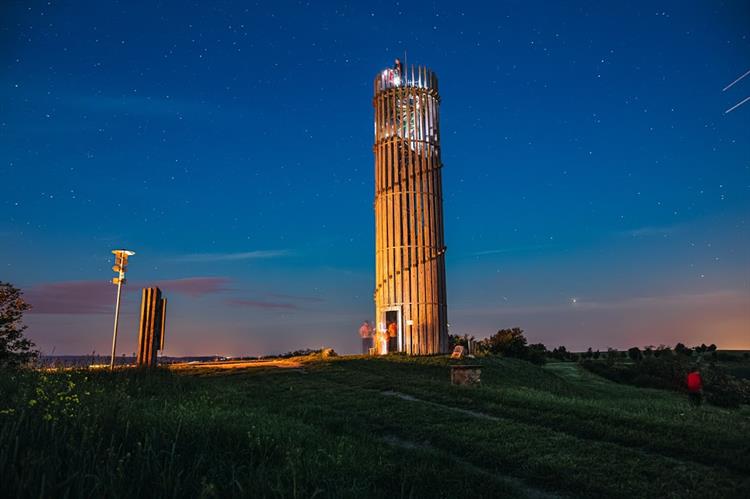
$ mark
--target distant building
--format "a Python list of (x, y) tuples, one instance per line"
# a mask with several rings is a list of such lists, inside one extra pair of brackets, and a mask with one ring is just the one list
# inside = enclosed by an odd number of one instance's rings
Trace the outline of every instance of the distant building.
[(375, 178), (376, 278), (374, 295), (377, 331), (388, 335), (388, 352), (398, 351), (416, 355), (448, 352), (444, 227), (443, 222), (439, 113), (438, 81), (435, 73), (424, 67), (407, 67), (398, 62), (396, 68), (383, 70), (374, 80), (375, 136)]

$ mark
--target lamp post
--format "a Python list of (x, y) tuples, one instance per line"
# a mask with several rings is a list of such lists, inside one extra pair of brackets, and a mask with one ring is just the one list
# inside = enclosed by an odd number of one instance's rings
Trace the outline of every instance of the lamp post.
[(122, 285), (126, 282), (125, 275), (128, 261), (128, 257), (133, 255), (136, 253), (129, 250), (120, 249), (116, 250), (112, 250), (112, 252), (115, 256), (115, 264), (111, 269), (119, 275), (112, 279), (112, 283), (117, 285), (117, 293), (115, 313), (113, 337), (110, 370), (114, 370), (114, 364), (115, 360), (117, 336)]

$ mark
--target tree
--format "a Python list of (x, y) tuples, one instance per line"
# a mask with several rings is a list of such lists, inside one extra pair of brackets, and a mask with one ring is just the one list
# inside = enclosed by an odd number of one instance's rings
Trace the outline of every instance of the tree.
[(553, 349), (551, 356), (559, 360), (566, 360), (569, 356), (569, 354), (565, 346), (560, 346), (558, 347)]
[(643, 357), (641, 350), (637, 347), (633, 347), (629, 349), (628, 349), (627, 353), (629, 358), (634, 361), (640, 361)]
[(38, 356), (38, 352), (33, 350), (34, 344), (22, 335), (26, 327), (22, 322), (24, 312), (31, 308), (22, 297), (22, 292), (11, 284), (0, 281), (0, 367), (17, 367), (27, 363)]
[(668, 346), (663, 345), (659, 345), (654, 352), (654, 357), (658, 358), (661, 357), (671, 357), (673, 352), (672, 351)]
[(692, 355), (692, 349), (687, 347), (682, 343), (677, 343), (674, 348), (674, 352), (679, 355), (688, 356), (688, 357)]
[(517, 327), (510, 329), (500, 329), (497, 333), (486, 340), (488, 349), (492, 354), (502, 354), (508, 357), (525, 358), (527, 341), (523, 334), (523, 330)]
[(546, 358), (549, 353), (545, 345), (540, 343), (529, 345), (525, 352), (526, 356), (525, 358), (530, 362), (538, 365), (542, 365), (546, 363)]
[(615, 361), (619, 357), (619, 353), (617, 349), (612, 348), (608, 347), (606, 354), (606, 360), (608, 365), (610, 366), (614, 365)]

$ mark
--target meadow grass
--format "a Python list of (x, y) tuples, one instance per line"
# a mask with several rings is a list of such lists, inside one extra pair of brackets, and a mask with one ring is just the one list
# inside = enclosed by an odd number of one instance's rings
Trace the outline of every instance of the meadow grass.
[(483, 358), (482, 388), (450, 387), (446, 357), (411, 358), (391, 355), (386, 358), (343, 357), (303, 359), (300, 369), (255, 368), (228, 370), (201, 368), (147, 372), (132, 370), (3, 373), (0, 384), (0, 495), (27, 497), (647, 497), (750, 497), (750, 417), (746, 409), (733, 411), (706, 406), (695, 409), (678, 393), (613, 384), (570, 363), (556, 363), (541, 367), (513, 359)]

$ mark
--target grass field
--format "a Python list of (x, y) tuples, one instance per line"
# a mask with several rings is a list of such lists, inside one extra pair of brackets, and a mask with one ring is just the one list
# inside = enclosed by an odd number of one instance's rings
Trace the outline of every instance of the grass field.
[(193, 367), (146, 373), (126, 369), (118, 372), (69, 371), (4, 375), (0, 384), (0, 496), (51, 497), (561, 497), (750, 497), (750, 409), (727, 410), (706, 406), (694, 410), (679, 393), (614, 384), (585, 371), (573, 363), (552, 363), (542, 368), (514, 359), (483, 358), (482, 388), (450, 387), (447, 358), (392, 358), (300, 359), (281, 367), (241, 368)]

